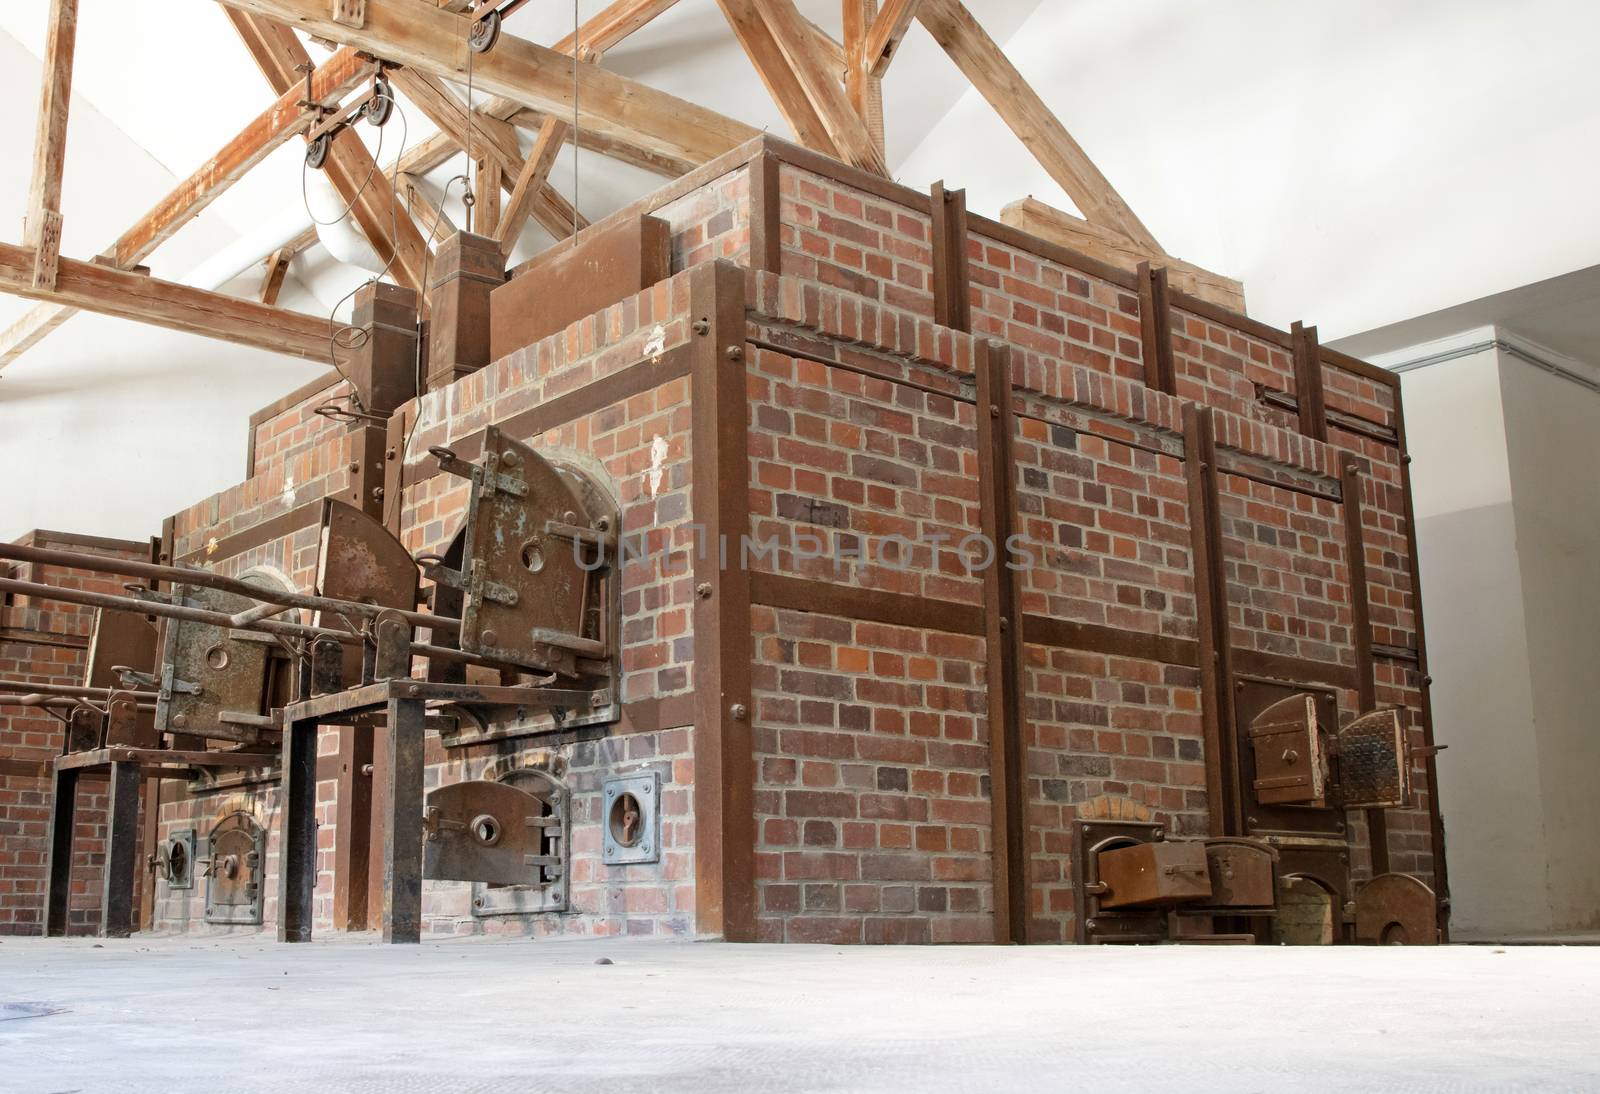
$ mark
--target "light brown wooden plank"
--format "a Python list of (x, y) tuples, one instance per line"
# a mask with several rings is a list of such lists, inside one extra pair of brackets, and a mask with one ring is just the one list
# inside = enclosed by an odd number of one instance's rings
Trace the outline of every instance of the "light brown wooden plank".
[(268, 306), (276, 306), (281, 289), (287, 273), (290, 256), (281, 248), (268, 258), (259, 297), (261, 303)]
[(502, 250), (508, 253), (515, 243), (533, 210), (535, 199), (546, 183), (557, 154), (563, 145), (567, 124), (552, 117), (547, 117), (533, 148), (517, 177), (510, 196), (506, 203), (496, 237), (502, 245)]
[(613, 48), (638, 30), (675, 5), (678, 0), (618, 0), (580, 26), (576, 36), (569, 34), (553, 47), (557, 52), (573, 55), (575, 45), (580, 45), (585, 54), (601, 54)]
[(29, 248), (0, 242), (0, 292), (132, 320), (306, 359), (326, 362), (329, 358), (329, 332), (327, 318), (304, 315), (117, 269), (105, 264), (60, 259), (56, 286), (48, 291), (32, 287), (33, 254)]
[(1240, 282), (1157, 251), (1145, 250), (1118, 232), (1097, 226), (1029, 196), (1005, 207), (1000, 214), (1001, 223), (1132, 272), (1144, 261), (1167, 268), (1169, 283), (1177, 290), (1240, 313), (1245, 311), (1244, 288)]
[(32, 251), (36, 264), (32, 276), (35, 286), (46, 289), (55, 283), (62, 222), (61, 197), (66, 148), (77, 19), (77, 0), (51, 0), (48, 16), (41, 93), (38, 109), (31, 181), (25, 216), (24, 242)]
[(866, 51), (866, 36), (878, 11), (877, 0), (842, 0), (846, 79), (846, 92), (853, 108), (862, 119), (880, 155), (885, 153), (885, 129), (881, 80), (871, 75), (867, 65)]
[(887, 166), (874, 144), (864, 122), (851, 106), (841, 82), (843, 72), (830, 71), (828, 59), (819, 47), (810, 25), (799, 13), (792, 0), (755, 0), (755, 4), (780, 47), (804, 93), (821, 120), (841, 159), (856, 166), (887, 176)]
[(1090, 223), (1119, 231), (1150, 252), (1163, 253), (1160, 245), (1082, 149), (960, 0), (921, 0), (915, 15), (1001, 118), (1070, 197)]
[(917, 11), (919, 0), (886, 0), (881, 10), (877, 15), (868, 32), (863, 52), (867, 69), (871, 76), (881, 79), (885, 74)]
[(840, 152), (758, 7), (757, 0), (717, 0), (732, 30), (797, 141), (810, 148), (838, 158)]

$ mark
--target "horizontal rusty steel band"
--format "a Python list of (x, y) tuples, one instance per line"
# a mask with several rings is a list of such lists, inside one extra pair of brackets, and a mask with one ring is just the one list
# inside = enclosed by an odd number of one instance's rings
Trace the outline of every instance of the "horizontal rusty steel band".
[[(645, 359), (564, 394), (491, 424), (514, 438), (530, 438), (658, 387), (689, 375), (691, 359), (689, 344), (683, 344), (667, 350), (657, 359)], [(409, 486), (441, 473), (436, 458), (430, 456), (404, 467), (404, 484)], [(484, 430), (445, 445), (462, 460), (472, 461), (481, 453)]]
[(1024, 621), (1024, 638), (1028, 643), (1102, 654), (1147, 660), (1196, 668), (1199, 663), (1199, 644), (1193, 640), (1033, 614), (1028, 614)]
[(0, 777), (13, 777), (46, 780), (50, 778), (52, 762), (48, 760), (31, 760), (0, 757)]
[(55, 648), (86, 649), (89, 641), (86, 636), (64, 633), (44, 632), (27, 629), (0, 627), (0, 644), (15, 644), (41, 646)]
[(787, 610), (800, 611), (911, 628), (981, 636), (984, 632), (982, 606), (764, 572), (750, 573), (750, 594), (752, 603)]
[(181, 556), (176, 560), (181, 563), (210, 562), (228, 559), (309, 527), (319, 526), (322, 500), (318, 498), (271, 518), (217, 540), (212, 548), (204, 545)]
[(1298, 683), (1321, 684), (1354, 691), (1359, 685), (1359, 671), (1353, 666), (1249, 649), (1234, 645), (1231, 650), (1232, 666), (1236, 673)]

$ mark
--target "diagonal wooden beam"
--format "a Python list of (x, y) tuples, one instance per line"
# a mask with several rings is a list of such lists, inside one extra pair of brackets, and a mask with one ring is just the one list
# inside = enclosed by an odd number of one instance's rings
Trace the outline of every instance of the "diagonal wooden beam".
[(924, 0), (916, 7), (916, 17), (990, 105), (1091, 223), (1119, 231), (1146, 250), (1164, 254), (1159, 244), (1101, 172), (960, 0)]
[[(517, 240), (533, 211), (535, 199), (546, 184), (557, 154), (562, 147), (567, 127), (565, 123), (552, 117), (547, 117), (533, 148), (516, 179), (510, 197), (505, 206), (495, 239), (499, 240), (503, 252), (509, 253)], [(572, 226), (568, 223), (568, 235)]]
[(399, 181), (412, 216), (416, 220), (430, 244), (454, 234), (459, 230), (444, 211), (441, 202), (436, 202), (425, 192), (420, 176), (401, 172)]
[(326, 317), (314, 317), (113, 268), (106, 264), (60, 259), (55, 287), (47, 290), (32, 286), (33, 249), (0, 242), (0, 291), (28, 298), (104, 314), (310, 360), (328, 362), (330, 353), (329, 328)]
[(280, 248), (267, 259), (259, 296), (260, 303), (275, 307), (288, 271), (289, 262), (292, 256), (287, 253), (285, 248)]
[(757, 0), (717, 0), (734, 34), (797, 140), (805, 146), (841, 159), (839, 149), (784, 54), (783, 49), (757, 7)]
[(864, 122), (851, 106), (841, 82), (844, 72), (830, 73), (828, 59), (819, 47), (811, 25), (800, 15), (792, 0), (755, 0), (756, 6), (781, 49), (794, 75), (838, 151), (838, 156), (847, 162), (885, 176), (889, 173), (884, 159), (875, 146)]
[(917, 12), (920, 0), (885, 0), (883, 7), (874, 20), (866, 36), (864, 55), (867, 69), (871, 76), (881, 79), (886, 73), (890, 63)]
[(575, 35), (569, 34), (554, 46), (554, 50), (572, 56), (576, 45), (586, 54), (600, 55), (613, 48), (635, 32), (675, 5), (678, 0), (617, 0), (581, 26)]
[[(249, 124), (194, 173), (180, 183), (104, 252), (114, 267), (131, 270), (277, 148), (306, 129), (313, 119), (300, 105), (305, 93), (303, 84), (299, 83)], [(53, 304), (41, 304), (0, 335), (0, 370), (7, 366), (71, 318), (75, 310)], [(332, 107), (370, 73), (370, 65), (350, 50), (341, 50), (318, 68), (312, 79), (312, 100)]]
[(62, 219), (60, 206), (68, 124), (77, 17), (77, 0), (50, 0), (31, 182), (23, 237), (37, 261), (31, 277), (36, 287), (47, 288), (55, 283), (56, 260), (59, 255)]
[(881, 156), (886, 148), (881, 80), (869, 74), (866, 55), (866, 37), (878, 10), (877, 0), (843, 0), (843, 21), (846, 93), (854, 110), (862, 119)]
[[(397, 282), (424, 293), (430, 253), (417, 228), (401, 207), (389, 178), (381, 172), (356, 133), (347, 129), (334, 138), (323, 171), (350, 208), (350, 215)], [(304, 46), (288, 27), (243, 11), (228, 9), (227, 14), (270, 86), (281, 96), (302, 80), (301, 67), (311, 63)]]
[[(466, 82), (469, 52), (464, 45), (470, 18), (439, 9), (427, 0), (366, 0), (364, 25), (358, 29), (335, 21), (325, 0), (219, 0), (229, 7), (290, 24), (299, 29), (459, 83)], [(580, 127), (634, 141), (656, 150), (703, 163), (758, 135), (755, 128), (612, 72), (592, 67), (583, 72), (579, 101)], [(515, 99), (533, 109), (565, 118), (573, 112), (574, 58), (503, 32), (495, 46), (487, 53), (471, 55), (472, 83), (486, 92)]]
[[(306, 98), (304, 85), (298, 82), (269, 107), (115, 242), (109, 253), (118, 267), (126, 269), (143, 260), (175, 232), (223, 194), (230, 186), (289, 139), (306, 131), (315, 118), (299, 104)], [(372, 65), (352, 50), (342, 48), (313, 73), (311, 99), (325, 106), (334, 105), (372, 73)]]

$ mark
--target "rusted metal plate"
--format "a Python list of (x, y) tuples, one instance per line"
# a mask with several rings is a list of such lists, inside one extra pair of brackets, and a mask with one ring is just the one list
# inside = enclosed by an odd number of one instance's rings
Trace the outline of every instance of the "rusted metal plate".
[(1351, 722), (1339, 733), (1339, 776), (1344, 805), (1351, 808), (1388, 808), (1409, 806), (1411, 798), (1409, 759), (1402, 710), (1392, 709), (1365, 714)]
[[(257, 636), (242, 637), (226, 628), (186, 620), (168, 619), (156, 714), (156, 726), (161, 732), (247, 742), (260, 740), (260, 727), (228, 718), (232, 716), (261, 717), (268, 676), (269, 646)], [(233, 614), (255, 606), (253, 601), (241, 595), (198, 586), (176, 586), (172, 592), (177, 602), (196, 607)]]
[(1074, 905), (1074, 937), (1081, 944), (1132, 943), (1157, 943), (1166, 938), (1166, 910), (1161, 908), (1107, 909), (1103, 904), (1101, 894), (1102, 885), (1098, 868), (1102, 852), (1152, 843), (1164, 837), (1164, 828), (1160, 823), (1125, 820), (1079, 820), (1072, 821), (1073, 845), (1071, 861)]
[(496, 360), (564, 329), (571, 323), (633, 296), (671, 275), (670, 225), (662, 219), (641, 215), (586, 233), (572, 246), (554, 248), (519, 270), (511, 280), (490, 293), (489, 360)]
[(265, 870), (266, 850), (266, 831), (248, 814), (240, 812), (224, 817), (212, 831), (208, 843), (208, 858), (204, 864), (207, 878), (206, 921), (212, 923), (259, 924), (262, 920), (262, 882)]
[(514, 664), (558, 668), (572, 665), (574, 651), (600, 655), (602, 618), (599, 589), (602, 573), (590, 564), (595, 549), (576, 545), (567, 528), (605, 535), (614, 535), (618, 518), (604, 494), (582, 474), (544, 459), (536, 452), (492, 427), (486, 429), (481, 463), (474, 469), (464, 540), (464, 599), (460, 644), (463, 650)]
[[(410, 553), (381, 522), (355, 507), (330, 499), (323, 499), (317, 581), (317, 590), (321, 596), (412, 611), (416, 607), (420, 572)], [(363, 647), (356, 645), (343, 647), (341, 659), (344, 686), (353, 686), (362, 679)], [(335, 612), (317, 612), (316, 625), (333, 630), (350, 631), (360, 629)]]
[(1308, 693), (1300, 693), (1278, 701), (1252, 719), (1249, 732), (1255, 760), (1254, 790), (1257, 801), (1266, 804), (1290, 804), (1320, 807), (1326, 805), (1328, 785), (1328, 763), (1318, 720), (1316, 698)]
[(1434, 891), (1421, 881), (1407, 875), (1389, 873), (1374, 878), (1361, 888), (1356, 898), (1355, 929), (1356, 940), (1361, 943), (1393, 945), (1436, 945), (1439, 941), (1437, 922), (1437, 900)]
[(146, 673), (155, 671), (157, 640), (156, 627), (145, 617), (126, 612), (97, 609), (89, 646), (84, 682), (86, 686), (112, 688), (119, 687), (121, 680), (114, 668), (123, 667)]
[(1277, 856), (1271, 847), (1259, 841), (1226, 837), (1206, 839), (1204, 843), (1212, 894), (1205, 904), (1213, 908), (1271, 908), (1275, 902), (1275, 865)]
[(1208, 900), (1213, 894), (1205, 844), (1197, 841), (1165, 841), (1138, 844), (1099, 852), (1097, 864), (1099, 880), (1107, 889), (1100, 895), (1101, 907), (1109, 909), (1128, 907), (1161, 907)]
[(559, 819), (554, 816), (550, 803), (530, 790), (508, 783), (477, 780), (443, 786), (428, 795), (425, 808), (424, 878), (435, 880), (456, 880), (508, 885), (537, 883), (555, 876), (563, 868), (559, 855), (551, 853), (546, 836), (547, 829), (559, 829)]

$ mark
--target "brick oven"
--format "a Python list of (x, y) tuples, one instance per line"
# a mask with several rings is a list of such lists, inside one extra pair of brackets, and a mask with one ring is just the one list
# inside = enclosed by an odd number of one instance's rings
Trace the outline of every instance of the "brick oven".
[[(616, 681), (585, 717), (475, 714), (467, 704), (429, 706), (408, 759), (377, 725), (322, 725), (299, 799), (315, 803), (312, 829), (287, 820), (281, 765), (158, 782), (150, 927), (170, 931), (410, 929), (427, 935), (673, 935), (790, 942), (1059, 942), (1179, 936), (1187, 929), (1146, 912), (1123, 931), (1103, 872), (1091, 879), (1089, 856), (1150, 841), (1251, 840), (1273, 861), (1263, 918), (1218, 906), (1196, 937), (1349, 940), (1365, 883), (1396, 874), (1431, 888), (1423, 934), (1443, 927), (1443, 868), (1403, 418), (1395, 376), (1319, 345), (1312, 326), (1281, 331), (1170, 286), (1162, 268), (1115, 266), (967, 212), (959, 191), (922, 192), (762, 136), (577, 235), (566, 251), (499, 278), (469, 236), (444, 248), (429, 298), (381, 285), (357, 298), (363, 341), (338, 380), (299, 391), (253, 417), (247, 479), (167, 520), (162, 543), (171, 560), (308, 592), (319, 589), (319, 515), (331, 498), (379, 520), (413, 556), (447, 558), (458, 547), (471, 485), (447, 465), (489, 459), (505, 437), (582, 477), (618, 511)], [(427, 850), (416, 924), (400, 924), (399, 848), (454, 826), (524, 857), (468, 879)], [(485, 824), (450, 791), (464, 782), (502, 784), (516, 832)], [(1400, 756), (1385, 790), (1357, 792), (1358, 764)], [(421, 772), (418, 798), (389, 793), (396, 762)], [(170, 866), (173, 847), (204, 868), (179, 877)], [(286, 874), (285, 833), (310, 853)], [(466, 679), (508, 686), (514, 679), (471, 667)]]

